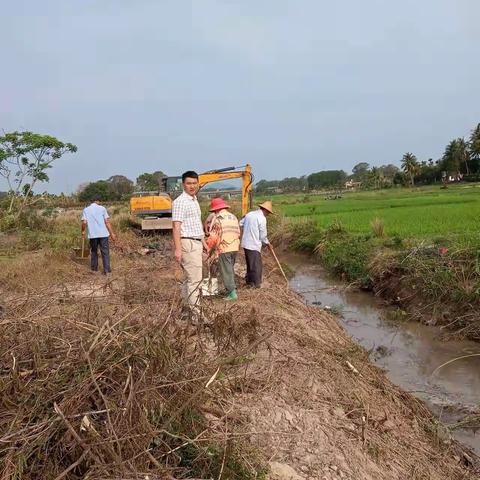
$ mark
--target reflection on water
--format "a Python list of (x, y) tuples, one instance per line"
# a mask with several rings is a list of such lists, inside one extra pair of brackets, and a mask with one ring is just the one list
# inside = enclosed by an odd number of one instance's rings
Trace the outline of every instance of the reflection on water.
[[(345, 291), (343, 284), (330, 278), (320, 266), (306, 264), (304, 257), (288, 257), (287, 262), (296, 268), (296, 272), (290, 283), (292, 288), (303, 295), (307, 302), (324, 308), (329, 307), (341, 312), (341, 320), (345, 328), (362, 346), (371, 351), (371, 359), (377, 365), (385, 369), (390, 380), (404, 389), (425, 400), (429, 407), (447, 423), (453, 423), (467, 413), (478, 411), (480, 399), (480, 357), (473, 357), (457, 361), (441, 369), (432, 377), (432, 372), (440, 365), (456, 357), (480, 352), (480, 344), (469, 341), (440, 341), (440, 328), (427, 326), (414, 322), (397, 321), (388, 320), (387, 312), (392, 309), (387, 308), (369, 293), (358, 291)], [(455, 431), (455, 438), (470, 446), (480, 453), (480, 432), (476, 433), (475, 429), (463, 429)]]

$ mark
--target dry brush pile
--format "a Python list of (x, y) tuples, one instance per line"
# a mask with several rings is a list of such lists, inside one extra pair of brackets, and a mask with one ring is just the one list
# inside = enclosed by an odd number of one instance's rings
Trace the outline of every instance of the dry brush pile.
[[(180, 319), (181, 309), (175, 286), (175, 279), (163, 259), (125, 261), (113, 281), (98, 278), (92, 279), (78, 267), (66, 277), (63, 262), (47, 261), (41, 256), (24, 265), (21, 274), (8, 276), (3, 289), (0, 347), (0, 479), (45, 479), (228, 478), (259, 478), (265, 470), (256, 452), (239, 436), (233, 436), (219, 424), (215, 428), (206, 421), (207, 411), (214, 411), (221, 418), (225, 415), (222, 400), (246, 381), (244, 359), (263, 341), (263, 335), (248, 315), (234, 320), (231, 311), (209, 312), (210, 325), (194, 330)], [(42, 285), (34, 286), (35, 272), (46, 282)], [(60, 278), (63, 283), (53, 285), (53, 280)]]

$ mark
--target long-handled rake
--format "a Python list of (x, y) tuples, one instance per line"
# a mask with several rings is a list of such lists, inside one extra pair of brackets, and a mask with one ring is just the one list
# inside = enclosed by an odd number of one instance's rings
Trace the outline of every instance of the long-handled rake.
[(267, 244), (269, 245), (269, 249), (271, 252), (282, 274), (287, 284), (287, 289), (289, 286), (289, 282), (287, 277), (281, 265), (271, 244)]

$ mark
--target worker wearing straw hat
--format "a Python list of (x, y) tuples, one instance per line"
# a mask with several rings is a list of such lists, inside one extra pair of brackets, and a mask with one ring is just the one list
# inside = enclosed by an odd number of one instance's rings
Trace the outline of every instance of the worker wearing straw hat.
[(246, 282), (249, 287), (260, 288), (262, 281), (262, 263), (261, 250), (263, 245), (270, 246), (267, 236), (267, 224), (266, 217), (273, 213), (272, 201), (266, 201), (259, 205), (259, 209), (248, 213), (240, 222), (242, 229), (241, 247), (244, 249), (247, 269), (246, 278)]
[(237, 300), (237, 296), (235, 280), (234, 268), (236, 257), (240, 244), (240, 229), (237, 217), (229, 211), (230, 207), (222, 198), (215, 198), (211, 201), (210, 212), (214, 215), (210, 222), (208, 236), (206, 241), (209, 252), (209, 258), (214, 259), (218, 256), (218, 266), (221, 278), (227, 294), (225, 299), (232, 301)]

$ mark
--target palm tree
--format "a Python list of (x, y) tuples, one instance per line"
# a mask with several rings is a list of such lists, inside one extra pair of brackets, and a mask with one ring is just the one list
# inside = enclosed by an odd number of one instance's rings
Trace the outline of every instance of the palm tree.
[(469, 167), (468, 163), (470, 159), (470, 154), (468, 142), (466, 142), (464, 138), (458, 138), (457, 141), (457, 154), (459, 158), (459, 163), (461, 164), (463, 162), (465, 166), (465, 172), (468, 176), (469, 172)]
[(384, 178), (383, 173), (381, 169), (377, 167), (372, 167), (370, 172), (370, 176), (373, 181), (374, 185), (374, 188), (377, 189), (382, 185)]
[(403, 170), (410, 178), (410, 183), (413, 188), (414, 185), (414, 178), (416, 174), (417, 174), (419, 170), (419, 166), (417, 158), (413, 153), (407, 152), (402, 159), (401, 165)]
[(465, 173), (469, 174), (469, 167), (468, 162), (470, 158), (469, 146), (466, 141), (462, 138), (458, 138), (453, 140), (448, 144), (442, 157), (443, 167), (444, 170), (449, 173), (457, 173), (461, 170), (461, 165), (464, 164), (465, 166)]
[(472, 132), (469, 141), (469, 147), (470, 153), (472, 158), (479, 159), (480, 159), (480, 122)]

